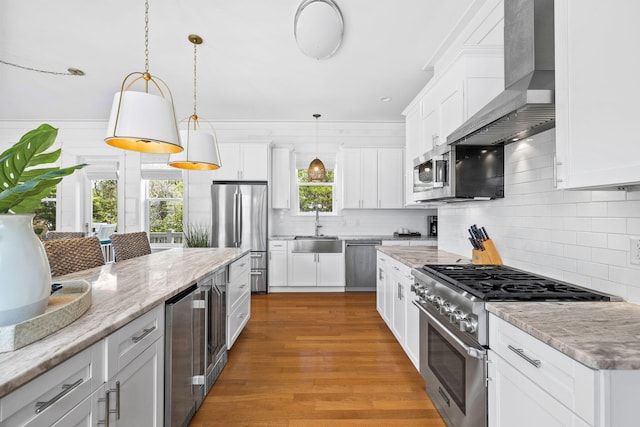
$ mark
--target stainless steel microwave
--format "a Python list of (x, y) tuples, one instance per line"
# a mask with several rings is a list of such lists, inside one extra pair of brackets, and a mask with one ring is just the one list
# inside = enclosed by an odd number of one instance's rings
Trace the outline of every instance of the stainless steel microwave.
[(448, 201), (477, 199), (486, 200), (504, 197), (504, 146), (457, 146), (443, 145), (437, 147), (414, 160), (413, 179), (413, 194), (415, 202)]

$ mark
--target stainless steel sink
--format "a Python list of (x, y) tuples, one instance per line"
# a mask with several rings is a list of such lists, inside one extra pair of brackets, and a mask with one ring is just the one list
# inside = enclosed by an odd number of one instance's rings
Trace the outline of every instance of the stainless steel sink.
[(294, 240), (338, 240), (338, 236), (332, 236), (320, 235), (316, 236), (310, 235), (308, 236), (296, 236), (295, 235)]
[(343, 242), (334, 236), (297, 236), (293, 242), (292, 253), (342, 253)]

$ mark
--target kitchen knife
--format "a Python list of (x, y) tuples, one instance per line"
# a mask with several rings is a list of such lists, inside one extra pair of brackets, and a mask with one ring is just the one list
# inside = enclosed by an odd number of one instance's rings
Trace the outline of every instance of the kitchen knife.
[(469, 241), (470, 241), (473, 248), (474, 249), (478, 250), (479, 248), (476, 243), (474, 239), (470, 238), (469, 237)]
[(485, 227), (481, 227), (481, 231), (483, 235), (483, 240), (489, 240), (489, 237), (487, 232), (486, 231)]

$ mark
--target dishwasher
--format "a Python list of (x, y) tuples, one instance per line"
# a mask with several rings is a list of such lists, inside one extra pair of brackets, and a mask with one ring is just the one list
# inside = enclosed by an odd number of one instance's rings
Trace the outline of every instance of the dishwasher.
[(366, 291), (376, 291), (376, 251), (375, 247), (381, 245), (381, 240), (345, 240), (345, 260), (346, 282), (345, 291), (349, 292)]

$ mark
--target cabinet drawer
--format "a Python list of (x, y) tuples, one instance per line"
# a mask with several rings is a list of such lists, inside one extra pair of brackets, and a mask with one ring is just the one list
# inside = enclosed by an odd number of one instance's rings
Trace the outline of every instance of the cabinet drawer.
[(233, 281), (230, 281), (227, 288), (228, 300), (227, 311), (232, 312), (237, 307), (239, 303), (246, 294), (250, 294), (251, 290), (250, 277), (249, 271), (245, 270), (243, 274), (238, 275)]
[(287, 241), (285, 240), (275, 240), (273, 241), (269, 241), (269, 251), (286, 251), (287, 249)]
[(236, 278), (242, 274), (250, 268), (250, 261), (249, 254), (246, 255), (230, 264), (229, 269), (229, 281), (230, 283), (234, 282)]
[(403, 283), (408, 281), (409, 283), (413, 283), (413, 277), (411, 274), (411, 267), (408, 266), (394, 259), (390, 259), (389, 265), (393, 271), (398, 277), (398, 278), (402, 279)]
[(594, 398), (596, 391), (597, 376), (595, 371), (585, 366), (516, 327), (492, 314), (490, 315), (489, 342), (490, 348), (516, 369), (531, 380), (542, 389), (588, 422), (593, 425), (595, 421), (595, 405)]
[(0, 401), (0, 422), (3, 427), (16, 426), (49, 426), (59, 419), (101, 386), (104, 382), (104, 343), (100, 341), (38, 377), (4, 397)]
[(129, 323), (110, 335), (105, 340), (106, 345), (107, 365), (106, 376), (108, 381), (123, 368), (139, 355), (157, 339), (164, 335), (164, 316), (165, 310), (164, 303)]
[(228, 348), (229, 350), (250, 318), (250, 300), (251, 302), (250, 294), (248, 294), (239, 302), (235, 310), (233, 310), (229, 316), (227, 324), (228, 326), (228, 331), (227, 338)]

